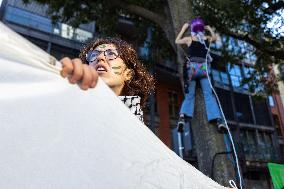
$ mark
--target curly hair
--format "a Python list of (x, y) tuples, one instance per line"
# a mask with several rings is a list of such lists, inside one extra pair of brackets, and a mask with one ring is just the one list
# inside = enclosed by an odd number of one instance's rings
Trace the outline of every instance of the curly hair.
[(94, 49), (98, 46), (102, 44), (111, 44), (115, 45), (119, 53), (119, 57), (123, 60), (127, 67), (127, 68), (131, 70), (132, 76), (130, 80), (125, 82), (121, 95), (131, 96), (136, 95), (141, 96), (141, 106), (144, 107), (146, 101), (150, 93), (150, 92), (154, 90), (154, 78), (146, 69), (138, 59), (137, 53), (133, 47), (125, 41), (118, 38), (101, 38), (97, 39), (90, 43), (82, 49), (79, 56), (83, 63), (88, 64), (86, 60), (86, 55), (89, 51)]

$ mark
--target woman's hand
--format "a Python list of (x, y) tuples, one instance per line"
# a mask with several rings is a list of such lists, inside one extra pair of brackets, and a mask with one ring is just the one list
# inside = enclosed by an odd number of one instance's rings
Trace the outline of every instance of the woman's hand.
[(208, 39), (212, 42), (216, 41), (217, 40), (217, 36), (213, 30), (209, 25), (206, 25), (205, 27), (204, 25), (204, 29), (208, 30), (210, 34), (210, 36), (208, 36)]
[(98, 78), (98, 75), (95, 69), (92, 68), (87, 65), (82, 63), (81, 59), (77, 58), (73, 59), (67, 58), (69, 57), (65, 57), (59, 61), (63, 64), (62, 65), (61, 76), (65, 78), (66, 77), (67, 77), (70, 83), (73, 84), (77, 83), (80, 87), (82, 90), (86, 90), (90, 88), (94, 88), (96, 86)]
[(188, 23), (185, 23), (182, 28), (184, 29), (188, 29), (189, 25)]
[(207, 26), (204, 26), (204, 29), (208, 30), (212, 30), (212, 29), (209, 25), (205, 25)]

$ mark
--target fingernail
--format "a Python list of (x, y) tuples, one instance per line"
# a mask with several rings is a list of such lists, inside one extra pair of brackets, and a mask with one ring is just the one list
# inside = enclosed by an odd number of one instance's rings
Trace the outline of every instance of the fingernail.
[(86, 90), (89, 88), (85, 85), (81, 85), (81, 89)]
[(76, 80), (72, 78), (71, 78), (70, 82), (74, 84), (76, 83)]
[(68, 78), (68, 79), (71, 84), (75, 84), (76, 83), (74, 79), (70, 78)]
[(94, 88), (96, 86), (97, 82), (93, 82), (91, 85), (91, 88)]
[(60, 73), (63, 78), (64, 78), (68, 75), (62, 71)]

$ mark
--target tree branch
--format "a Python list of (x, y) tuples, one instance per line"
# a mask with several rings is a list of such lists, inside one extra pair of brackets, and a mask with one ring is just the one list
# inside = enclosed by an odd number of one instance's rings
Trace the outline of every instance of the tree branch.
[(166, 37), (173, 48), (175, 51), (174, 37), (173, 38), (174, 35), (172, 31), (171, 32), (172, 27), (169, 22), (168, 19), (161, 15), (153, 12), (143, 7), (136, 5), (127, 3), (123, 0), (110, 0), (113, 6), (117, 6), (129, 12), (129, 13), (137, 15), (149, 20), (150, 20), (160, 26), (161, 29), (165, 32), (166, 36)]
[(127, 3), (123, 0), (110, 0), (112, 4), (126, 10), (130, 13), (137, 15), (150, 20), (154, 22), (160, 26), (161, 27), (163, 26), (165, 22), (165, 18), (163, 16), (153, 12), (143, 7), (136, 5)]

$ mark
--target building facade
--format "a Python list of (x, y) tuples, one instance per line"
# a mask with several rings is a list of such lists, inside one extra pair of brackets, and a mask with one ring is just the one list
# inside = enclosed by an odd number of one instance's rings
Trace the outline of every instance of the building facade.
[(1, 16), (2, 22), (44, 50), (51, 54), (58, 59), (59, 59), (65, 56), (74, 57), (78, 56), (79, 51), (82, 47), (85, 41), (92, 39), (95, 31), (95, 22), (85, 25), (81, 25), (78, 29), (74, 29), (70, 26), (64, 23), (60, 23), (52, 24), (51, 19), (46, 15), (47, 7), (34, 3), (26, 5), (20, 0), (3, 0), (1, 7)]

